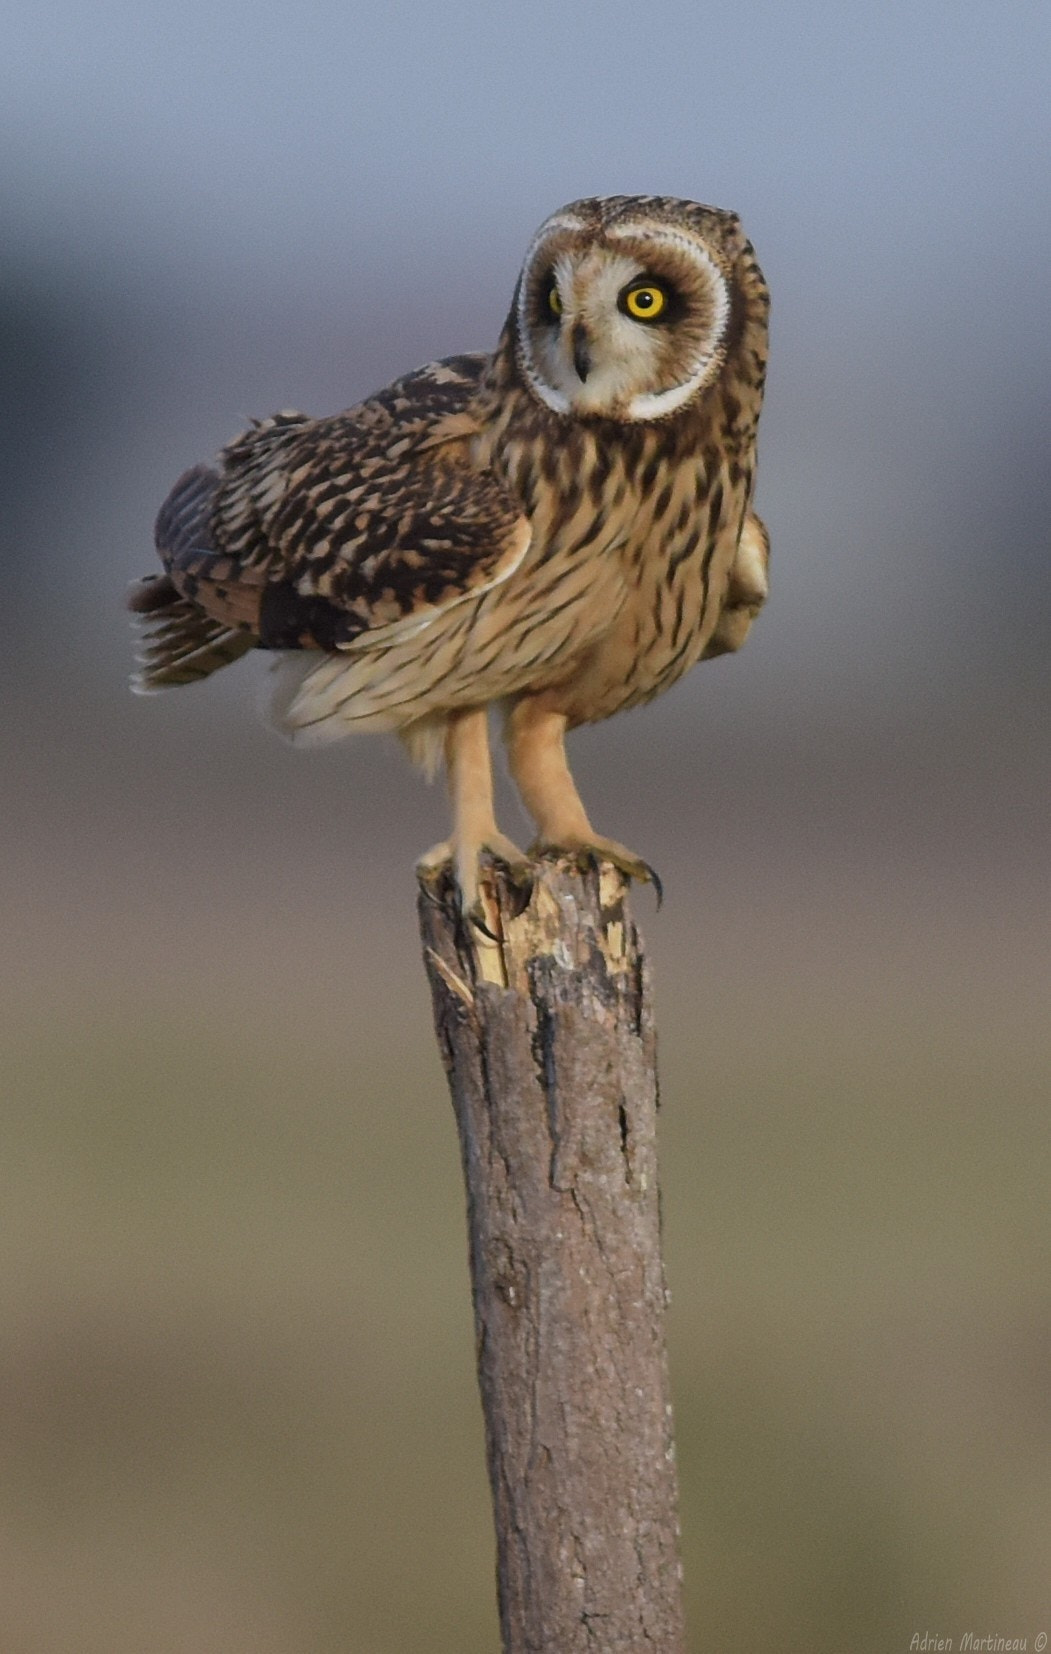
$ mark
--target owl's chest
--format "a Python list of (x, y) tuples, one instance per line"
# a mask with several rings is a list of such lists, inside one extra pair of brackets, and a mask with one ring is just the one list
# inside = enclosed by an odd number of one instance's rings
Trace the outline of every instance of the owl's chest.
[(651, 427), (623, 445), (602, 444), (587, 428), (570, 430), (561, 444), (508, 443), (499, 455), (503, 473), (530, 520), (534, 539), (524, 564), (496, 597), (507, 649), (529, 646), (532, 663), (542, 639), (544, 658), (529, 666), (535, 687), (555, 691), (571, 724), (594, 721), (658, 695), (698, 660), (719, 619), (750, 490), (751, 467), (728, 457), (726, 447), (713, 439), (671, 452), (662, 431)]
[(678, 477), (625, 502), (616, 555), (624, 597), (613, 623), (592, 651), (577, 687), (579, 704), (572, 709), (573, 721), (592, 721), (653, 698), (678, 680), (700, 657), (719, 619), (747, 503), (747, 487), (720, 465), (685, 469)]

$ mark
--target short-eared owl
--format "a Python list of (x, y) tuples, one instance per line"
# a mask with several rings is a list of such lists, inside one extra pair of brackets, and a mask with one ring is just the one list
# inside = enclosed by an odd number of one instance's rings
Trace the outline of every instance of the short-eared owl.
[(146, 632), (136, 686), (143, 691), (195, 681), (256, 647), (281, 652), (272, 717), (296, 743), (325, 742), (358, 730), (397, 730), (413, 756), (432, 767), (444, 754), (453, 801), (454, 834), (420, 864), (435, 871), (452, 857), (466, 908), (478, 917), (479, 864), (488, 852), (528, 886), (528, 861), (494, 822), (487, 717), (492, 702), (503, 709), (511, 773), (538, 829), (537, 847), (597, 854), (638, 879), (653, 873), (633, 852), (593, 831), (565, 762), (565, 731), (655, 697), (698, 661), (739, 647), (766, 595), (767, 533), (750, 508), (767, 347), (768, 294), (752, 248), (733, 213), (661, 196), (577, 200), (545, 221), (529, 246), (505, 328), (493, 355), (463, 355), (423, 367), (349, 411), (319, 420), (286, 411), (256, 424), (223, 451), (215, 467), (199, 465), (182, 476), (159, 513), (155, 538), (165, 572), (137, 583), (128, 600)]

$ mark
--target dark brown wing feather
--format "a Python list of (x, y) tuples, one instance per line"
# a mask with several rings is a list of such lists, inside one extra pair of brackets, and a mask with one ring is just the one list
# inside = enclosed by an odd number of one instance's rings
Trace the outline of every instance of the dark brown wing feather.
[[(194, 682), (241, 657), (257, 643), (246, 618), (238, 622), (213, 616), (182, 594), (169, 574), (148, 576), (132, 585), (126, 603), (137, 619), (141, 640), (136, 659), (140, 669), (133, 679), (133, 687), (139, 694)], [(208, 521), (218, 479), (217, 472), (200, 465), (184, 475), (175, 486), (158, 516), (155, 540), (168, 567), (209, 543)]]
[[(285, 412), (255, 425), (223, 451), (217, 471), (200, 466), (181, 477), (159, 514), (155, 540), (175, 595), (197, 615), (246, 647), (340, 649), (363, 634), (447, 604), (496, 580), (524, 548), (524, 526), (520, 508), (493, 474), (473, 467), (468, 444), (475, 427), (468, 408), (488, 358), (467, 356), (429, 365), (345, 413), (319, 420)], [(174, 648), (192, 653), (181, 613), (176, 628), (164, 634)], [(164, 654), (156, 621), (153, 648)], [(161, 659), (153, 663), (151, 687), (163, 666)]]

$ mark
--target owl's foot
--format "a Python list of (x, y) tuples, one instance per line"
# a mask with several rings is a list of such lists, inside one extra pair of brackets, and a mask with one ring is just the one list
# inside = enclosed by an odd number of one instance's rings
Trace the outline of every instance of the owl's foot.
[(525, 910), (532, 894), (534, 871), (527, 857), (495, 824), (487, 713), (484, 706), (451, 713), (445, 729), (445, 751), (455, 824), (450, 840), (427, 853), (416, 867), (425, 889), (438, 889), (444, 876), (453, 878), (459, 887), (461, 913), (483, 934), (495, 942), (494, 926), (499, 929), (499, 901), (491, 871), (485, 869), (486, 858), (503, 869), (499, 881), (513, 916)]
[(661, 880), (651, 865), (618, 842), (594, 833), (568, 767), (564, 743), (568, 720), (566, 714), (558, 710), (542, 695), (521, 697), (511, 709), (506, 726), (511, 771), (525, 805), (538, 826), (538, 837), (531, 849), (531, 854), (563, 853), (584, 867), (596, 861), (612, 864), (630, 880), (653, 884), (659, 908), (664, 895)]
[(488, 923), (482, 896), (482, 881), (486, 873), (486, 862), (495, 863), (502, 871), (510, 899), (511, 915), (516, 918), (529, 905), (536, 875), (529, 858), (505, 835), (494, 828), (481, 843), (470, 845), (448, 840), (436, 845), (416, 862), (417, 876), (426, 891), (432, 894), (443, 878), (452, 875), (459, 886), (461, 911), (472, 924), (491, 940), (498, 941)]
[(663, 900), (663, 887), (661, 879), (653, 867), (618, 842), (595, 834), (590, 834), (585, 838), (567, 835), (555, 843), (545, 838), (537, 841), (530, 849), (535, 856), (547, 853), (567, 855), (583, 868), (598, 862), (608, 862), (625, 874), (628, 879), (653, 885), (659, 910)]

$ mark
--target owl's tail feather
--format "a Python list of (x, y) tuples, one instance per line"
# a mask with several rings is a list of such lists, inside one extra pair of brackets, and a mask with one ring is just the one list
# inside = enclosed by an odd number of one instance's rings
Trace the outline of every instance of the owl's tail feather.
[(127, 605), (138, 623), (140, 638), (136, 658), (140, 670), (131, 678), (134, 693), (144, 694), (197, 681), (240, 658), (256, 644), (253, 634), (208, 616), (193, 603), (181, 597), (168, 575), (155, 575), (134, 583), (128, 592)]
[[(179, 592), (169, 573), (148, 576), (132, 585), (126, 603), (138, 622), (140, 637), (136, 660), (140, 669), (132, 678), (132, 690), (142, 694), (194, 682), (235, 661), (255, 645), (257, 638), (242, 625), (230, 623), (242, 616), (215, 617)], [(180, 477), (160, 510), (155, 527), (155, 543), (166, 569), (177, 568), (189, 558), (206, 559), (211, 555), (210, 513), (218, 481), (217, 472), (200, 464)]]

